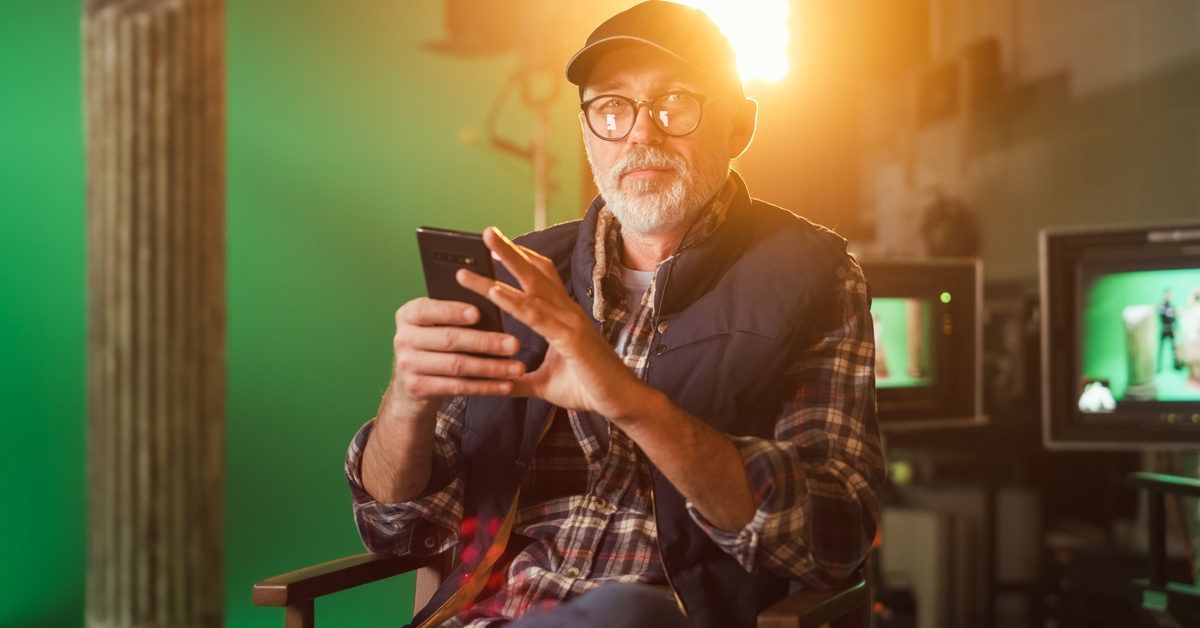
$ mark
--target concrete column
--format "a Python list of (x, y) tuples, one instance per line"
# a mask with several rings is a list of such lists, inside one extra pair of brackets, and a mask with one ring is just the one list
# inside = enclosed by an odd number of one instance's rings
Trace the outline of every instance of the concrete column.
[(88, 500), (87, 625), (92, 627), (221, 626), (224, 620), (223, 582), (225, 391), (225, 138), (224, 0), (86, 0), (83, 19), (87, 180), (88, 341)]

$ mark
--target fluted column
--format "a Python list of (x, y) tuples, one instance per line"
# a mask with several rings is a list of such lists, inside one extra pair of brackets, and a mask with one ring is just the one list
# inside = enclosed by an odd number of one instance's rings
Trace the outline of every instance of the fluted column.
[(223, 560), (225, 397), (225, 140), (224, 0), (86, 0), (83, 17), (87, 179), (88, 339), (88, 496), (87, 625), (95, 627), (220, 626), (223, 622)]

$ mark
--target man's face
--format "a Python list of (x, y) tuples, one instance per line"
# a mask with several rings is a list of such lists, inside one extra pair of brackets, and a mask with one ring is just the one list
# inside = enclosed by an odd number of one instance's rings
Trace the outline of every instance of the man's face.
[(619, 221), (625, 235), (663, 235), (690, 225), (696, 215), (719, 190), (727, 178), (731, 156), (728, 108), (738, 100), (729, 96), (713, 100), (719, 93), (697, 78), (695, 71), (673, 57), (653, 48), (635, 45), (618, 49), (604, 56), (592, 70), (583, 94), (585, 100), (604, 94), (613, 94), (634, 99), (651, 99), (673, 90), (684, 90), (710, 97), (697, 130), (683, 137), (672, 137), (663, 132), (650, 118), (648, 107), (640, 107), (633, 130), (622, 140), (608, 141), (596, 137), (588, 128), (582, 114), (580, 118), (588, 156), (598, 189)]

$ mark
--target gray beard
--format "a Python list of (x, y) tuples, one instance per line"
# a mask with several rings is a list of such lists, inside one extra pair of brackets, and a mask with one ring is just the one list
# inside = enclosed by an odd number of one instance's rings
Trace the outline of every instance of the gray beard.
[[(650, 236), (667, 233), (679, 228), (689, 226), (699, 212), (719, 191), (728, 177), (730, 162), (715, 155), (705, 156), (694, 169), (689, 169), (683, 159), (652, 146), (634, 146), (607, 172), (598, 172), (588, 149), (588, 155), (597, 187), (607, 206), (619, 222), (624, 237)], [(664, 189), (655, 189), (659, 186), (653, 181), (630, 181), (627, 189), (622, 189), (620, 179), (621, 173), (640, 166), (666, 167), (674, 170), (677, 175), (674, 181)]]

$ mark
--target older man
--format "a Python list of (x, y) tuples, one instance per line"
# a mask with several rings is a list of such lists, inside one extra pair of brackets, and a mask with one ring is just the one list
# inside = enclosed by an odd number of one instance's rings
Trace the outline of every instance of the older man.
[(757, 612), (785, 595), (791, 585), (834, 588), (856, 569), (868, 550), (878, 524), (883, 465), (874, 412), (873, 339), (866, 286), (841, 237), (751, 197), (729, 163), (748, 146), (755, 130), (757, 103), (744, 97), (731, 45), (707, 15), (682, 5), (656, 0), (637, 5), (600, 25), (566, 67), (567, 79), (580, 87), (582, 133), (600, 194), (582, 218), (510, 241), (493, 228), (483, 234), (504, 272), (497, 282), (462, 271), (458, 282), (490, 299), (506, 313), (508, 334), (469, 329), (480, 313), (467, 304), (416, 298), (396, 311), (395, 370), (376, 417), (357, 433), (346, 461), (360, 532), (370, 551), (420, 555), (457, 549), (457, 569), (414, 622), (423, 625), (644, 625), (751, 626)]

